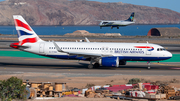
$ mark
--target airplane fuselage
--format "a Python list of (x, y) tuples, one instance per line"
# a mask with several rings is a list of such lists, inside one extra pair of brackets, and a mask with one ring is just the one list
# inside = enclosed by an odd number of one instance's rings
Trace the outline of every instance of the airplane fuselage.
[[(132, 61), (158, 61), (168, 59), (172, 57), (172, 54), (164, 49), (163, 47), (155, 44), (137, 43), (110, 43), (92, 42), (89, 43), (85, 42), (56, 42), (59, 47), (64, 51), (71, 52), (75, 52), (91, 54), (102, 54), (102, 56), (115, 57), (119, 57), (119, 60)], [(82, 56), (74, 55), (70, 55), (66, 53), (60, 52), (57, 51), (52, 42), (40, 42), (36, 43), (27, 43), (22, 46), (26, 46), (30, 47), (23, 50), (29, 52), (30, 52), (41, 55), (54, 58), (67, 59), (75, 59), (84, 60), (88, 60), (90, 59)]]
[(126, 26), (134, 23), (136, 22), (126, 21), (120, 20), (122, 21), (101, 21), (99, 25), (101, 27), (107, 27), (112, 26), (113, 27)]

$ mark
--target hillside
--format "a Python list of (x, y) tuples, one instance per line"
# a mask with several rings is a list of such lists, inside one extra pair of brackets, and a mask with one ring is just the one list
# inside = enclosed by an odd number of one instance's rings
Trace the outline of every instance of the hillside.
[(13, 18), (12, 20), (12, 15), (19, 14), (17, 15), (22, 15), (27, 21), (29, 23), (32, 25), (98, 25), (99, 22), (95, 20), (124, 20), (128, 18), (132, 12), (136, 12), (135, 16), (136, 24), (179, 24), (180, 20), (180, 13), (167, 9), (165, 9), (154, 7), (141, 6), (123, 3), (122, 2), (114, 3), (104, 3), (92, 1), (79, 1), (59, 0), (5, 0), (7, 1), (0, 2), (0, 25), (14, 25)]

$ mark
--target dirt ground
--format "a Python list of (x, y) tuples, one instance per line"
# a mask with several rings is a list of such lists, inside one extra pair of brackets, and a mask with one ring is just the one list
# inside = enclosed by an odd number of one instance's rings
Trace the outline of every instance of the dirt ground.
[[(67, 89), (71, 89), (75, 87), (80, 89), (85, 88), (87, 84), (93, 84), (101, 86), (108, 84), (115, 85), (119, 85), (128, 83), (129, 79), (136, 78), (138, 78), (142, 80), (142, 82), (153, 82), (157, 81), (164, 82), (168, 84), (177, 88), (180, 88), (180, 76), (166, 76), (160, 75), (162, 76), (150, 75), (142, 75), (144, 76), (138, 75), (119, 75), (104, 77), (67, 77), (61, 74), (57, 75), (53, 75), (45, 73), (21, 73), (19, 74), (9, 74), (11, 75), (4, 74), (0, 75), (0, 80), (2, 80), (10, 78), (10, 77), (15, 76), (23, 80), (24, 81), (28, 79), (31, 82), (57, 82), (66, 83), (67, 85)], [(63, 97), (65, 98), (49, 99), (35, 99), (35, 101), (43, 100), (44, 101), (60, 101), (58, 100), (65, 101), (114, 101), (118, 99), (102, 98), (91, 98), (77, 97)], [(138, 100), (141, 101), (145, 101), (143, 100)], [(161, 101), (165, 101), (167, 100), (163, 100)], [(127, 100), (126, 100), (124, 101), (129, 101)], [(121, 101), (123, 101), (122, 99)], [(170, 101), (169, 99), (168, 101)]]
[(52, 75), (47, 73), (25, 73), (21, 74), (13, 74), (7, 75), (5, 74), (0, 76), (0, 80), (8, 79), (9, 78), (13, 76), (15, 76), (23, 80), (24, 81), (28, 80), (27, 79), (31, 82), (55, 82), (66, 83), (67, 87), (67, 89), (75, 88), (75, 87), (80, 89), (85, 88), (87, 84), (93, 84), (101, 86), (108, 84), (115, 85), (122, 85), (128, 83), (129, 79), (136, 78), (142, 79), (140, 80), (143, 82), (154, 82), (158, 81), (166, 83), (177, 88), (180, 88), (180, 76), (167, 76), (163, 75), (159, 76), (153, 75), (142, 75), (144, 76), (138, 75), (119, 75), (104, 77), (67, 77), (61, 74)]

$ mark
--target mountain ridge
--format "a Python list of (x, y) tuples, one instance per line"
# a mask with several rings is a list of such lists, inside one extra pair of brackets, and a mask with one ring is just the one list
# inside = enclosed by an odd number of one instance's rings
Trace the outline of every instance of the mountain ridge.
[(129, 17), (132, 12), (135, 12), (135, 24), (179, 24), (180, 22), (180, 13), (167, 9), (155, 7), (140, 6), (136, 5), (128, 4), (120, 2), (116, 3), (105, 3), (93, 1), (79, 0), (72, 1), (66, 0), (50, 0), (52, 1), (44, 0), (5, 0), (7, 1), (0, 2), (0, 25), (14, 25), (14, 21), (13, 20), (12, 15), (22, 15), (25, 19), (30, 25), (97, 25), (100, 23), (96, 20), (125, 20)]

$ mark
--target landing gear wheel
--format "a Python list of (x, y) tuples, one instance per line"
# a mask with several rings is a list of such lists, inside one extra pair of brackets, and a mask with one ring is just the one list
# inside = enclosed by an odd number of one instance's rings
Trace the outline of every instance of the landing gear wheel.
[(148, 70), (152, 69), (151, 68), (150, 65), (150, 61), (147, 62), (148, 66)]
[(100, 66), (99, 63), (95, 63), (94, 66), (94, 68), (98, 68)]
[(88, 69), (93, 69), (93, 65), (91, 63), (89, 66), (88, 64)]

